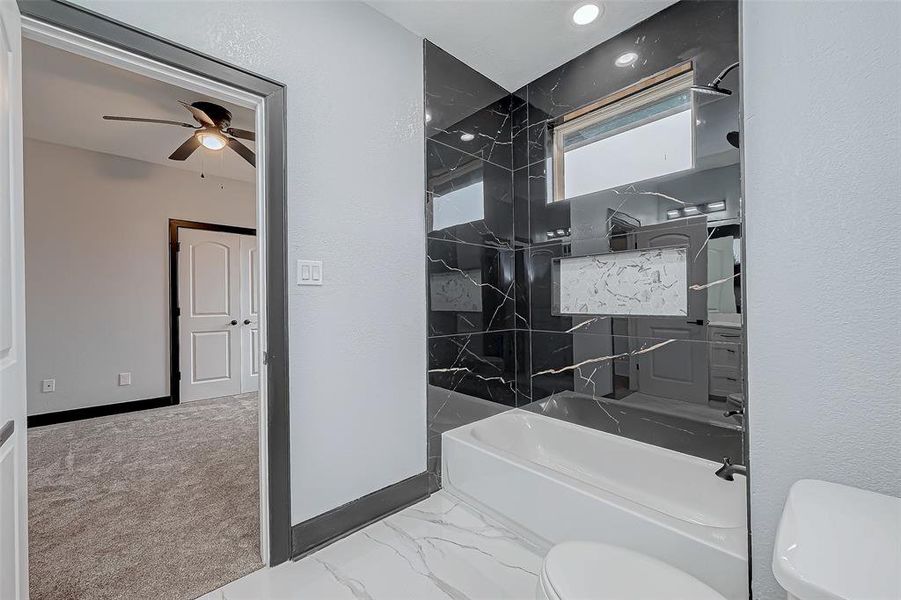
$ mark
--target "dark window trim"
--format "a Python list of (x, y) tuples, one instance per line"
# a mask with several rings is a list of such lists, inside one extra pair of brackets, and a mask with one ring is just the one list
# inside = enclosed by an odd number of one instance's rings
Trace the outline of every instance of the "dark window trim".
[(21, 14), (35, 19), (191, 73), (253, 93), (263, 98), (265, 105), (266, 171), (263, 176), (266, 193), (267, 273), (267, 302), (268, 438), (269, 555), (271, 565), (278, 565), (290, 558), (291, 546), (289, 451), (288, 354), (286, 194), (286, 89), (284, 85), (102, 15), (60, 0), (19, 0)]

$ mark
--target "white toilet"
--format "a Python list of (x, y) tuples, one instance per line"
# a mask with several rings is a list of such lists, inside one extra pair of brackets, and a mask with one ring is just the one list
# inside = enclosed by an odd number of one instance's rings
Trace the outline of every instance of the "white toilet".
[(657, 559), (625, 548), (594, 542), (570, 541), (554, 546), (544, 560), (540, 574), (536, 596), (537, 600), (653, 600), (725, 600), (723, 596), (697, 579)]

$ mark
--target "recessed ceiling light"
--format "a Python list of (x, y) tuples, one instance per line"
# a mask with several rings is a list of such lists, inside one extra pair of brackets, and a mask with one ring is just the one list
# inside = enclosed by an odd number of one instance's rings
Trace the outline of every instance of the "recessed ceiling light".
[(600, 15), (600, 9), (597, 4), (589, 3), (590, 4), (585, 4), (576, 9), (572, 16), (573, 22), (577, 25), (586, 25), (594, 21)]
[(221, 135), (217, 133), (209, 131), (202, 131), (196, 134), (198, 139), (205, 148), (212, 150), (220, 150), (226, 146), (226, 139)]
[(622, 54), (616, 58), (614, 65), (618, 67), (626, 67), (631, 65), (636, 62), (638, 58), (638, 54), (630, 51)]
[(471, 141), (475, 138), (474, 134), (468, 133), (463, 133), (460, 137), (461, 141), (467, 142)]

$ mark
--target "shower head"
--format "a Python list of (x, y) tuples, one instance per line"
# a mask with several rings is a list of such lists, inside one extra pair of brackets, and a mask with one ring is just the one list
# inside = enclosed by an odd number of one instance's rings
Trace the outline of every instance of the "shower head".
[(691, 89), (696, 92), (723, 97), (731, 95), (732, 91), (728, 89), (720, 87), (720, 84), (726, 75), (731, 71), (739, 66), (739, 62), (735, 62), (724, 69), (707, 85), (694, 85)]
[(691, 90), (699, 93), (717, 96), (728, 96), (732, 94), (732, 91), (712, 84), (706, 85), (692, 85)]

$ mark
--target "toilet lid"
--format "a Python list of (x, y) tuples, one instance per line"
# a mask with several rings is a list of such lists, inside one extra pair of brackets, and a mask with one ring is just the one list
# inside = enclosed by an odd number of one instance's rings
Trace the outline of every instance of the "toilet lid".
[(684, 572), (652, 557), (623, 548), (600, 543), (584, 542), (566, 542), (553, 547), (546, 557), (542, 569), (542, 585), (551, 588), (548, 595), (563, 600), (661, 600), (724, 600), (723, 596), (705, 584)]

